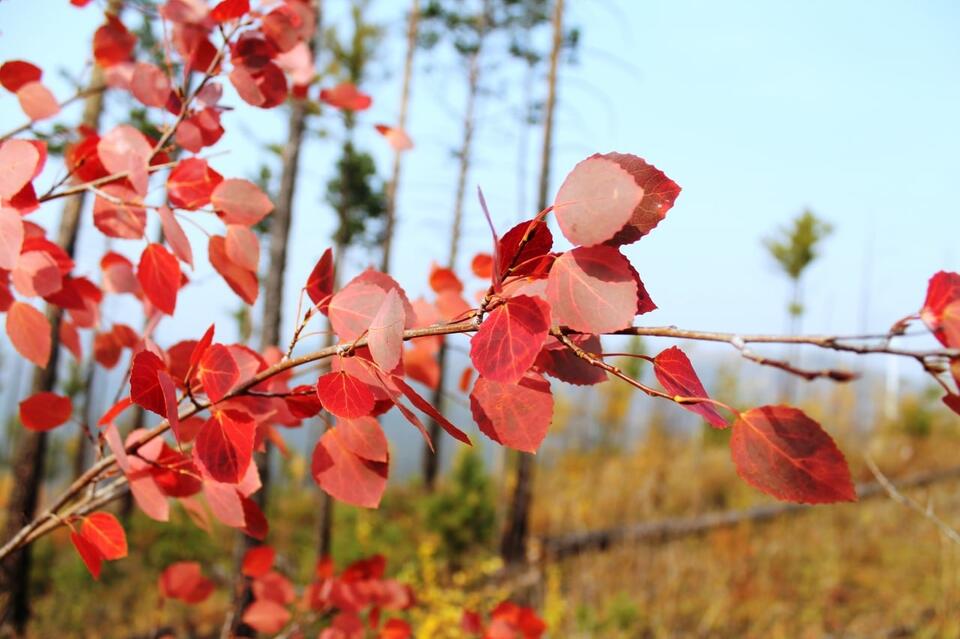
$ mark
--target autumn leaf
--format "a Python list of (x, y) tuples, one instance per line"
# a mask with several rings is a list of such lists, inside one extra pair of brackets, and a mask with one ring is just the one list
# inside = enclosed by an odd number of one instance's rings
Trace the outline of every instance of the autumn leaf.
[(221, 344), (211, 344), (204, 352), (197, 365), (197, 374), (210, 401), (215, 403), (221, 401), (239, 380), (240, 374), (237, 362), (227, 347)]
[(810, 504), (856, 501), (857, 497), (846, 460), (830, 436), (813, 420), (797, 409), (785, 406), (766, 406), (743, 412), (734, 424), (730, 443), (732, 458), (738, 474), (748, 483), (761, 491), (781, 500)]
[(114, 560), (126, 557), (128, 552), (126, 536), (123, 528), (113, 514), (105, 512), (95, 512), (83, 518), (79, 534), (98, 551), (103, 559)]
[(260, 221), (274, 209), (273, 204), (258, 186), (248, 180), (240, 179), (227, 179), (219, 183), (212, 193), (211, 200), (213, 206), (221, 215), (226, 223), (253, 226)]
[(48, 431), (61, 425), (70, 419), (73, 410), (71, 399), (51, 392), (39, 392), (20, 402), (19, 407), (20, 420), (24, 427), (36, 431)]
[(6, 331), (11, 343), (20, 355), (39, 367), (44, 368), (49, 360), (51, 349), (51, 327), (45, 315), (29, 304), (15, 300), (10, 306), (6, 315)]
[(470, 357), (479, 374), (490, 380), (509, 384), (518, 382), (535, 361), (548, 334), (550, 323), (550, 308), (546, 303), (537, 298), (520, 295), (511, 298), (494, 309), (483, 322), (471, 341)]
[(375, 399), (368, 386), (353, 376), (341, 371), (336, 371), (324, 375), (319, 378), (316, 385), (317, 396), (325, 409), (336, 416), (348, 419), (354, 419), (368, 415), (373, 411)]
[(479, 376), (470, 397), (470, 405), (474, 419), (482, 432), (491, 439), (506, 446), (526, 452), (535, 453), (546, 435), (552, 420), (554, 404), (549, 382), (536, 373), (528, 372), (518, 383), (510, 384), (493, 381)]
[(388, 470), (388, 463), (371, 461), (360, 457), (350, 450), (344, 443), (339, 432), (339, 426), (326, 431), (317, 444), (312, 455), (311, 472), (318, 485), (326, 492), (338, 500), (354, 505), (369, 508), (377, 508), (386, 486)]
[(637, 311), (638, 289), (626, 258), (616, 249), (608, 246), (579, 247), (563, 254), (554, 263), (549, 274), (546, 294), (552, 313), (553, 325), (565, 326), (582, 333), (606, 333), (630, 327)]
[[(658, 354), (653, 360), (655, 376), (666, 391), (675, 397), (690, 398), (705, 398), (709, 397), (686, 354), (677, 347), (671, 347)], [(679, 404), (684, 408), (701, 416), (715, 428), (726, 428), (728, 424), (714, 405), (707, 402), (697, 403), (684, 403)]]
[(151, 244), (143, 251), (137, 270), (137, 278), (146, 297), (157, 309), (168, 315), (173, 315), (176, 307), (177, 297), (181, 281), (181, 273), (178, 260), (160, 244)]
[(136, 354), (132, 360), (130, 376), (130, 395), (132, 400), (140, 406), (157, 414), (165, 417), (167, 413), (167, 404), (158, 375), (160, 371), (165, 371), (166, 366), (162, 359), (152, 352), (144, 350)]
[(326, 313), (333, 293), (334, 279), (334, 270), (332, 249), (327, 248), (312, 270), (307, 280), (306, 287), (307, 294), (320, 311)]
[(242, 413), (235, 411), (221, 411), (215, 413), (206, 423), (196, 438), (195, 447), (197, 458), (214, 480), (230, 484), (236, 484), (243, 478), (252, 459), (256, 425), (254, 421)]

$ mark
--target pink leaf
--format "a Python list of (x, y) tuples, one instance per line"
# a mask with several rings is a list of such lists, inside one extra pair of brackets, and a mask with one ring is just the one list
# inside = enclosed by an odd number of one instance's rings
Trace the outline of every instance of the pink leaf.
[(561, 255), (550, 270), (547, 287), (547, 297), (551, 307), (553, 324), (585, 333), (608, 333), (630, 326), (637, 311), (638, 289), (626, 258), (615, 248), (603, 246), (577, 248)]
[(527, 452), (535, 453), (546, 435), (552, 420), (553, 400), (549, 383), (542, 376), (528, 372), (517, 384), (507, 384), (489, 380), (482, 377), (478, 378), (470, 397), (471, 410), (475, 420), (482, 432), (493, 440), (506, 446)]
[(371, 322), (368, 332), (368, 346), (374, 362), (385, 372), (393, 371), (400, 362), (402, 350), (405, 319), (405, 311), (401, 300), (396, 290), (391, 290), (386, 294), (380, 307)]

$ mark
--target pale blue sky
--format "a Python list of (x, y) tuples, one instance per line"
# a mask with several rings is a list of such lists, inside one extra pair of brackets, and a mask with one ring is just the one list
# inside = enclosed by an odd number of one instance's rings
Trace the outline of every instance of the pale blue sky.
[[(831, 0), (793, 2), (571, 1), (568, 21), (582, 28), (579, 64), (562, 68), (554, 186), (577, 161), (598, 150), (636, 153), (662, 169), (684, 188), (665, 223), (628, 250), (660, 310), (642, 319), (647, 323), (746, 331), (781, 331), (787, 287), (761, 247), (759, 240), (808, 205), (837, 228), (820, 261), (808, 274), (808, 330), (830, 332), (879, 330), (920, 306), (927, 279), (935, 270), (960, 268), (960, 159), (960, 4), (952, 1), (918, 2)], [(430, 260), (444, 261), (455, 174), (450, 151), (457, 144), (463, 81), (448, 56), (421, 52), (417, 78), (408, 130), (418, 146), (408, 154), (402, 186), (395, 275), (412, 295), (424, 291)], [(70, 92), (56, 77), (59, 69), (79, 74), (89, 57), (89, 39), (100, 18), (95, 5), (77, 11), (64, 0), (0, 1), (0, 59), (21, 58), (40, 64), (58, 96)], [(518, 221), (518, 129), (513, 108), (520, 86), (499, 76), (480, 109), (476, 169), (470, 176), (470, 191), (481, 184), (500, 230)], [(333, 218), (322, 201), (322, 188), (331, 171), (336, 143), (315, 139), (305, 152), (286, 305), (292, 315), (297, 290), (329, 240)], [(281, 108), (264, 114), (241, 104), (223, 120), (230, 133), (212, 150), (214, 166), (228, 176), (251, 176), (265, 155), (253, 142), (275, 143), (283, 140), (285, 115)], [(374, 14), (387, 22), (389, 36), (368, 88), (375, 98), (374, 108), (360, 117), (365, 125), (396, 118), (404, 1), (373, 0)], [(189, 316), (160, 332), (167, 340), (198, 335), (212, 312), (234, 309), (236, 300), (202, 260), (195, 278), (203, 284), (181, 296)], [(489, 236), (473, 196), (468, 203), (463, 270), (474, 252), (488, 249)], [(378, 155), (383, 176), (389, 171), (389, 152), (376, 133), (363, 133), (360, 142)], [(7, 129), (23, 120), (14, 97), (0, 94), (0, 116)], [(103, 240), (88, 231), (80, 255), (88, 261), (102, 249)], [(343, 0), (326, 0), (329, 20), (345, 16)], [(538, 131), (529, 138), (531, 163), (541, 142)], [(526, 195), (532, 200), (536, 170), (529, 169)], [(39, 218), (50, 224), (58, 214), (55, 205)], [(352, 268), (377, 259), (353, 254)], [(113, 97), (116, 118), (124, 98)], [(128, 242), (125, 250), (136, 253), (141, 245)], [(132, 306), (118, 304), (116, 312), (132, 312)], [(239, 103), (229, 91), (225, 103)]]

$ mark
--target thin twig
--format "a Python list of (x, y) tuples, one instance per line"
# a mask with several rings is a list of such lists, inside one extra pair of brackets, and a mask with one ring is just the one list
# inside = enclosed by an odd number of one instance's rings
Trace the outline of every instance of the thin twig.
[(939, 529), (942, 534), (955, 543), (960, 544), (960, 533), (954, 528), (941, 519), (932, 509), (932, 502), (925, 507), (912, 498), (901, 493), (896, 487), (880, 470), (870, 455), (865, 455), (864, 459), (867, 466), (878, 482), (893, 500), (912, 509), (930, 521)]

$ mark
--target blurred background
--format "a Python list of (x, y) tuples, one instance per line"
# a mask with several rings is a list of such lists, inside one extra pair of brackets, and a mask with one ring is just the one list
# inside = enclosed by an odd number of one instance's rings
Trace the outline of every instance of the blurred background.
[[(485, 287), (468, 268), (475, 253), (492, 249), (475, 190), (482, 187), (498, 232), (537, 213), (545, 159), (547, 203), (572, 166), (595, 151), (639, 154), (684, 188), (661, 226), (626, 250), (659, 309), (639, 319), (645, 324), (740, 332), (874, 334), (921, 307), (927, 279), (938, 270), (960, 270), (960, 119), (960, 6), (955, 2), (703, 2), (636, 0), (566, 0), (558, 13), (554, 0), (498, 0), (507, 19), (480, 32), (468, 27), (479, 1), (325, 0), (317, 63), (322, 87), (348, 79), (373, 96), (373, 107), (351, 116), (317, 107), (307, 119), (286, 272), (282, 344), (293, 334), (298, 293), (323, 249), (337, 246), (341, 282), (382, 260), (386, 206), (397, 211), (390, 270), (412, 298), (426, 295), (431, 262), (447, 265), (453, 212), (460, 206), (464, 221), (454, 266), (472, 293)], [(460, 610), (509, 595), (537, 605), (557, 637), (795, 637), (960, 636), (960, 552), (931, 522), (880, 493), (859, 504), (768, 512), (768, 501), (735, 478), (723, 432), (713, 431), (689, 414), (611, 383), (587, 390), (552, 380), (557, 402), (553, 426), (530, 476), (529, 525), (519, 559), (507, 549), (519, 458), (478, 434), (456, 381), (468, 362), (466, 337), (450, 338), (445, 409), (480, 444), (471, 451), (444, 440), (436, 487), (423, 485), (420, 435), (388, 414), (384, 421), (394, 454), (388, 495), (378, 511), (336, 507), (332, 550), (338, 564), (379, 551), (389, 555), (392, 571), (416, 584), (424, 604), (418, 637), (456, 636)], [(685, 345), (711, 394), (736, 407), (790, 400), (818, 419), (846, 451), (857, 481), (874, 480), (863, 459), (868, 453), (888, 477), (922, 480), (908, 494), (949, 522), (960, 516), (956, 487), (957, 422), (918, 370), (887, 360), (771, 348), (764, 353), (859, 372), (863, 379), (850, 385), (799, 382), (741, 359), (729, 346)], [(197, 610), (157, 603), (155, 577), (171, 561), (194, 558), (228, 581), (232, 530), (199, 531), (181, 511), (163, 526), (128, 510), (131, 544), (140, 560), (112, 563), (94, 588), (62, 535), (37, 544), (35, 636), (146, 636), (159, 625), (187, 626), (201, 637), (219, 627), (226, 599), (214, 597)], [(70, 95), (90, 70), (90, 37), (102, 20), (102, 11), (72, 9), (65, 0), (0, 1), (0, 60), (21, 58), (39, 65), (56, 96)], [(277, 460), (270, 502), (271, 537), (290, 575), (312, 573), (319, 490), (309, 476), (309, 455), (321, 427), (317, 424), (288, 433), (289, 455)], [(226, 82), (223, 139), (203, 153), (223, 175), (248, 177), (276, 195), (290, 108), (246, 109)], [(214, 319), (221, 341), (246, 341), (259, 332), (260, 307), (245, 308), (202, 257), (180, 299), (184, 310), (156, 333), (160, 345), (196, 337)], [(17, 434), (16, 406), (29, 392), (29, 368), (3, 344), (0, 386), (4, 464)], [(398, 122), (404, 83), (409, 89), (405, 130), (412, 140), (392, 204), (389, 190), (395, 152), (373, 126)], [(96, 276), (105, 249), (135, 255), (140, 246), (102, 237), (86, 222), (76, 260)], [(48, 487), (60, 487), (72, 476), (77, 436), (59, 431), (51, 444)], [(122, 368), (92, 378), (86, 410), (96, 416), (111, 404)], [(161, 35), (154, 2), (130, 0), (122, 17), (131, 30)], [(108, 93), (105, 123), (126, 122), (141, 106), (124, 92)], [(604, 350), (656, 354), (670, 341), (605, 339)], [(139, 305), (113, 297), (103, 314), (138, 326)], [(8, 129), (24, 119), (14, 95), (0, 95), (0, 118)], [(80, 394), (87, 370), (72, 364), (63, 387)], [(551, 84), (555, 92), (552, 146), (543, 150)], [(35, 219), (51, 229), (60, 214), (53, 205)], [(207, 243), (200, 229), (185, 227), (197, 251)], [(628, 359), (640, 379), (652, 379), (651, 371)], [(418, 17), (413, 49), (409, 35), (413, 6)], [(924, 338), (904, 337), (901, 345), (924, 347)], [(61, 114), (65, 123), (79, 119), (76, 107)]]

